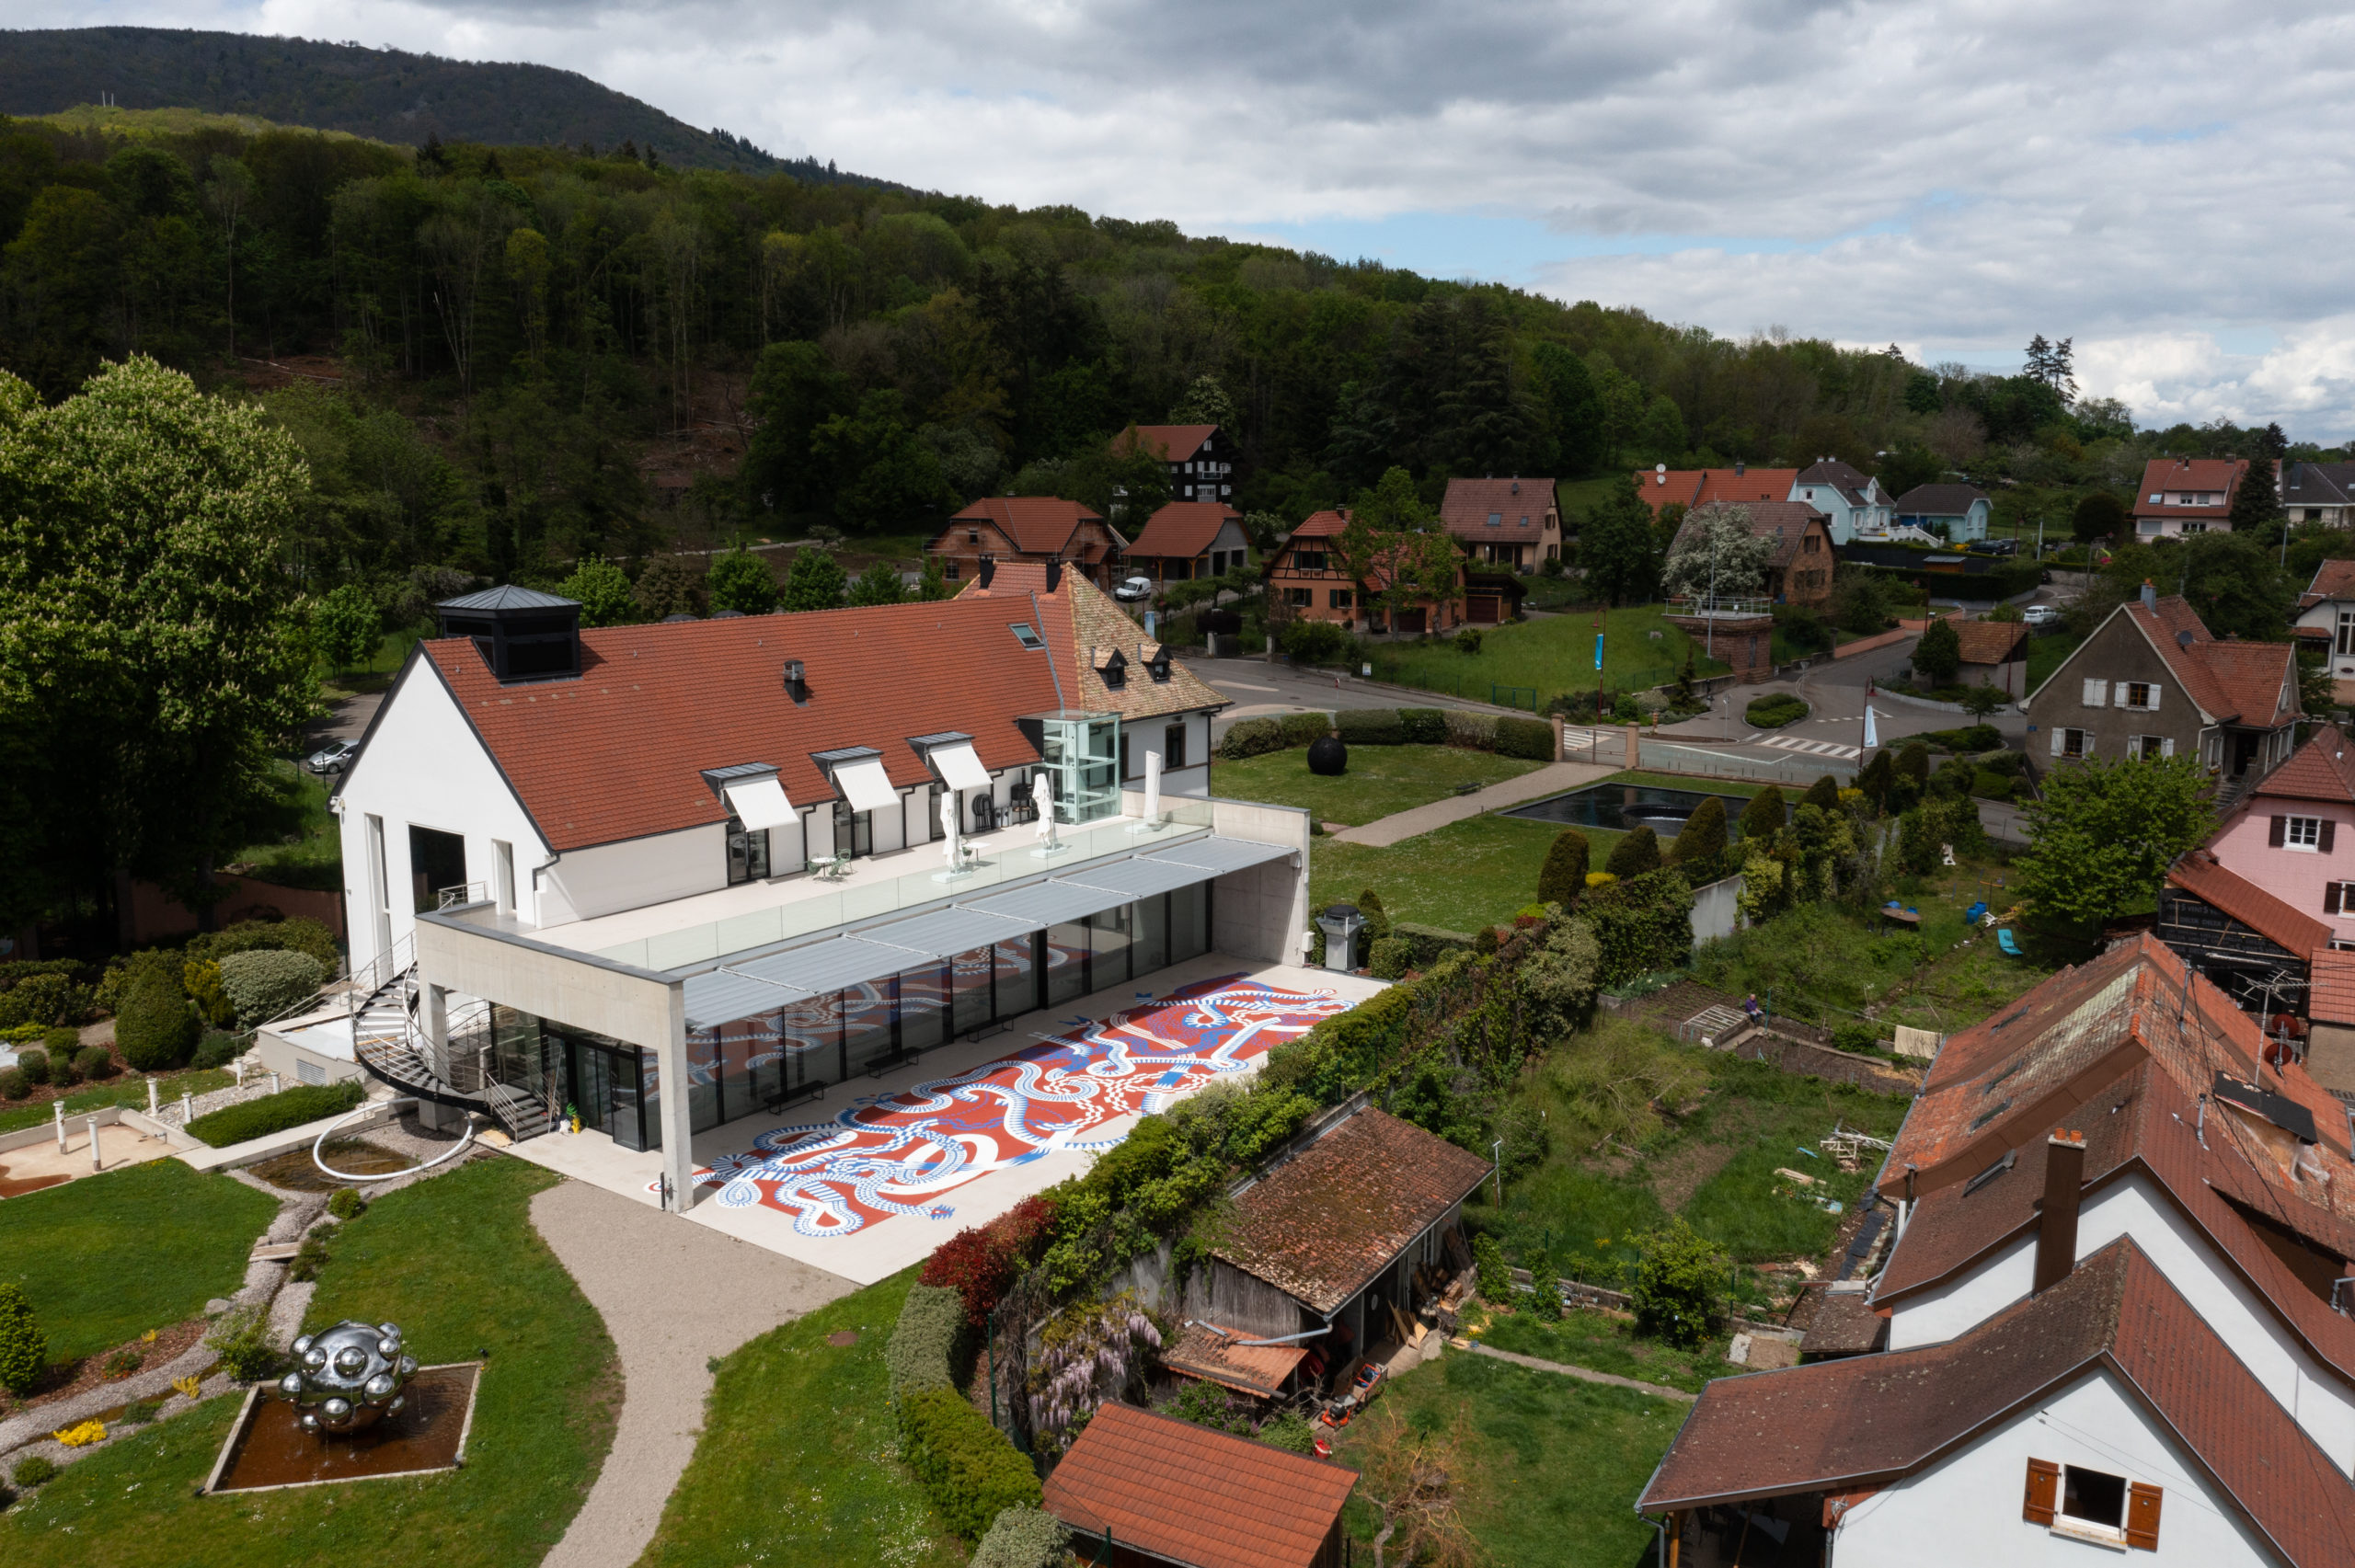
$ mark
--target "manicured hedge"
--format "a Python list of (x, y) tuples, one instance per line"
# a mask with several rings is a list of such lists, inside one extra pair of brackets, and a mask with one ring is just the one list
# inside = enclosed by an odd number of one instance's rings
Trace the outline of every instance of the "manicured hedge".
[(956, 1289), (919, 1284), (910, 1288), (884, 1356), (893, 1399), (897, 1400), (924, 1390), (954, 1388), (968, 1330), (966, 1305)]
[(1030, 1461), (957, 1391), (946, 1388), (923, 1390), (900, 1400), (902, 1429), (907, 1439), (905, 1459), (951, 1529), (969, 1541), (982, 1539), (1005, 1508), (1039, 1506), (1042, 1499), (1041, 1486)]
[(1467, 749), (1494, 751), (1497, 748), (1497, 727), (1499, 722), (1499, 715), (1463, 710), (1445, 710), (1444, 716), (1448, 743)]
[(1403, 939), (1396, 936), (1388, 936), (1372, 943), (1368, 957), (1368, 969), (1373, 978), (1387, 980), (1396, 980), (1402, 978), (1410, 967), (1411, 945)]
[(1347, 744), (1393, 746), (1406, 743), (1407, 735), (1398, 710), (1394, 708), (1341, 709), (1335, 717), (1341, 739)]
[(365, 1094), (361, 1083), (354, 1079), (326, 1085), (298, 1085), (277, 1093), (231, 1105), (194, 1119), (185, 1130), (212, 1148), (224, 1148), (357, 1108)]
[(1287, 747), (1305, 747), (1327, 735), (1333, 727), (1333, 716), (1330, 713), (1310, 712), (1281, 716), (1279, 720), (1283, 744)]
[(1259, 716), (1242, 719), (1235, 723), (1220, 740), (1219, 754), (1229, 760), (1240, 760), (1284, 749), (1281, 725), (1275, 717)]
[(1445, 744), (1449, 737), (1446, 711), (1431, 708), (1400, 708), (1397, 715), (1407, 744)]
[(1058, 1568), (1067, 1561), (1065, 1553), (1070, 1531), (1057, 1517), (1036, 1507), (1016, 1506), (1001, 1512), (971, 1558), (967, 1568)]
[(1545, 720), (1515, 717), (1499, 717), (1496, 721), (1494, 748), (1499, 755), (1540, 761), (1552, 761), (1555, 755), (1553, 730), (1550, 723)]
[(1753, 698), (1745, 707), (1745, 719), (1751, 726), (1760, 728), (1775, 728), (1786, 727), (1807, 716), (1810, 707), (1805, 701), (1786, 692)]

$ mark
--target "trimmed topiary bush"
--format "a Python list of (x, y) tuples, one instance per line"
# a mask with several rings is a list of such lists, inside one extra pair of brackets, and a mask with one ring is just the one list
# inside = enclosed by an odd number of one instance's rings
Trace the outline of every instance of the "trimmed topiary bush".
[(1341, 709), (1336, 715), (1336, 724), (1344, 744), (1393, 746), (1406, 743), (1406, 734), (1398, 710), (1392, 708)]
[(29, 1488), (37, 1487), (54, 1478), (59, 1472), (59, 1468), (54, 1461), (43, 1455), (30, 1455), (19, 1460), (11, 1473), (11, 1479), (17, 1486)]
[(1574, 828), (1567, 828), (1556, 836), (1541, 872), (1537, 887), (1538, 900), (1570, 907), (1583, 891), (1591, 861), (1591, 843), (1586, 835)]
[(356, 1109), (365, 1094), (358, 1080), (347, 1080), (325, 1085), (298, 1085), (280, 1093), (224, 1107), (192, 1120), (185, 1130), (210, 1147), (223, 1148)]
[(1552, 725), (1542, 719), (1505, 716), (1496, 718), (1494, 749), (1499, 755), (1540, 761), (1554, 761), (1554, 740)]
[(17, 1067), (35, 1087), (49, 1082), (52, 1070), (52, 1059), (44, 1049), (31, 1049), (19, 1052)]
[(954, 1388), (935, 1388), (916, 1391), (901, 1400), (901, 1424), (906, 1445), (905, 1459), (951, 1529), (968, 1540), (981, 1539), (1006, 1508), (1040, 1505), (1042, 1489), (1030, 1461)]
[(1327, 735), (1334, 727), (1333, 715), (1327, 713), (1313, 712), (1303, 714), (1281, 715), (1277, 719), (1284, 748), (1304, 747)]
[(1806, 794), (1803, 803), (1815, 806), (1828, 814), (1837, 813), (1839, 807), (1839, 786), (1833, 775), (1826, 774), (1821, 776)]
[(27, 1097), (35, 1086), (28, 1075), (19, 1068), (0, 1069), (0, 1098), (19, 1099)]
[(1284, 749), (1282, 727), (1276, 718), (1260, 716), (1241, 719), (1229, 728), (1220, 741), (1219, 754), (1228, 760), (1241, 760)]
[(1392, 935), (1391, 923), (1380, 895), (1373, 889), (1366, 888), (1358, 896), (1357, 906), (1364, 921), (1361, 940), (1368, 944)]
[(1445, 744), (1448, 738), (1447, 717), (1443, 710), (1430, 708), (1401, 708), (1398, 712), (1399, 720), (1407, 743), (1436, 745)]
[(52, 1055), (70, 1057), (81, 1049), (79, 1030), (64, 1027), (53, 1027), (44, 1031), (41, 1039), (42, 1047)]
[(1640, 826), (1625, 835), (1614, 848), (1604, 868), (1613, 876), (1623, 881), (1659, 869), (1662, 863), (1657, 835), (1649, 826)]
[(968, 1568), (1058, 1568), (1064, 1561), (1070, 1532), (1061, 1520), (1040, 1508), (1018, 1505), (1002, 1510), (971, 1559)]
[(228, 956), (221, 960), (222, 986), (234, 1008), (239, 1029), (249, 1029), (287, 1013), (316, 997), (326, 976), (325, 967), (308, 954), (279, 949), (259, 949)]
[(355, 1188), (341, 1186), (331, 1195), (327, 1206), (327, 1213), (339, 1221), (349, 1221), (365, 1211), (367, 1204)]
[(242, 921), (216, 933), (199, 935), (190, 941), (184, 953), (190, 961), (217, 961), (234, 954), (263, 950), (282, 950), (308, 954), (331, 974), (341, 958), (332, 933), (320, 921), (300, 917), (281, 920)]
[(31, 1391), (49, 1365), (47, 1339), (21, 1287), (12, 1282), (0, 1282), (0, 1386), (20, 1395)]
[(1368, 956), (1368, 967), (1373, 978), (1394, 981), (1402, 978), (1412, 966), (1413, 944), (1405, 939), (1395, 935), (1383, 938), (1372, 944)]
[(116, 1042), (125, 1059), (134, 1070), (149, 1072), (167, 1070), (182, 1066), (193, 1052), (202, 1026), (176, 982), (167, 978), (150, 974), (135, 979), (117, 1014)]

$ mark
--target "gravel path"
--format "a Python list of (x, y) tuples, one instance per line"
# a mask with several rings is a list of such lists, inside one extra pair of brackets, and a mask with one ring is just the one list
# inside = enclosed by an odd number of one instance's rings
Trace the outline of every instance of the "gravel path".
[(1529, 1368), (1551, 1372), (1591, 1382), (1628, 1389), (1647, 1395), (1686, 1403), (1694, 1402), (1698, 1396), (1689, 1392), (1576, 1366), (1559, 1363), (1496, 1348), (1478, 1342), (1471, 1342), (1467, 1347), (1474, 1354), (1499, 1359)]
[(853, 1282), (575, 1180), (540, 1193), (531, 1205), (534, 1225), (603, 1320), (615, 1343), (625, 1380), (624, 1402), (614, 1445), (579, 1515), (543, 1568), (629, 1568), (651, 1540), (666, 1501), (692, 1454), (713, 1378), (706, 1364), (764, 1332), (857, 1288)]

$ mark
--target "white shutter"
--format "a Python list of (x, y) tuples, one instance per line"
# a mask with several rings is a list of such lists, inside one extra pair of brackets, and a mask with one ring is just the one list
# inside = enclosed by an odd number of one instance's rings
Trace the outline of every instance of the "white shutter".
[(2108, 682), (2098, 678), (2086, 678), (2083, 683), (2081, 702), (2085, 707), (2101, 707), (2106, 705), (2108, 699)]
[(2159, 710), (2162, 688), (2159, 682), (2154, 681), (2147, 686), (2148, 697), (2147, 711), (2154, 713)]
[(2057, 758), (2063, 755), (2066, 730), (2056, 727), (2051, 732), (2050, 750), (2052, 756)]
[(2122, 681), (2115, 683), (2113, 701), (2114, 706), (2123, 709), (2130, 706), (2130, 683)]
[(2171, 738), (2162, 738), (2160, 754), (2163, 759), (2171, 758), (2175, 755), (2175, 739)]

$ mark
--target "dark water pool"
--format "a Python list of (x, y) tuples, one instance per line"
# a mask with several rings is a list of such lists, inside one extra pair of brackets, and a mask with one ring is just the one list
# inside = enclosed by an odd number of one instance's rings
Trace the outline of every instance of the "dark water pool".
[(1523, 805), (1502, 814), (1515, 818), (1623, 831), (1648, 825), (1662, 839), (1673, 837), (1703, 802), (1713, 797), (1721, 800), (1728, 814), (1729, 836), (1739, 836), (1739, 818), (1751, 802), (1741, 797), (1657, 787), (1603, 784)]

